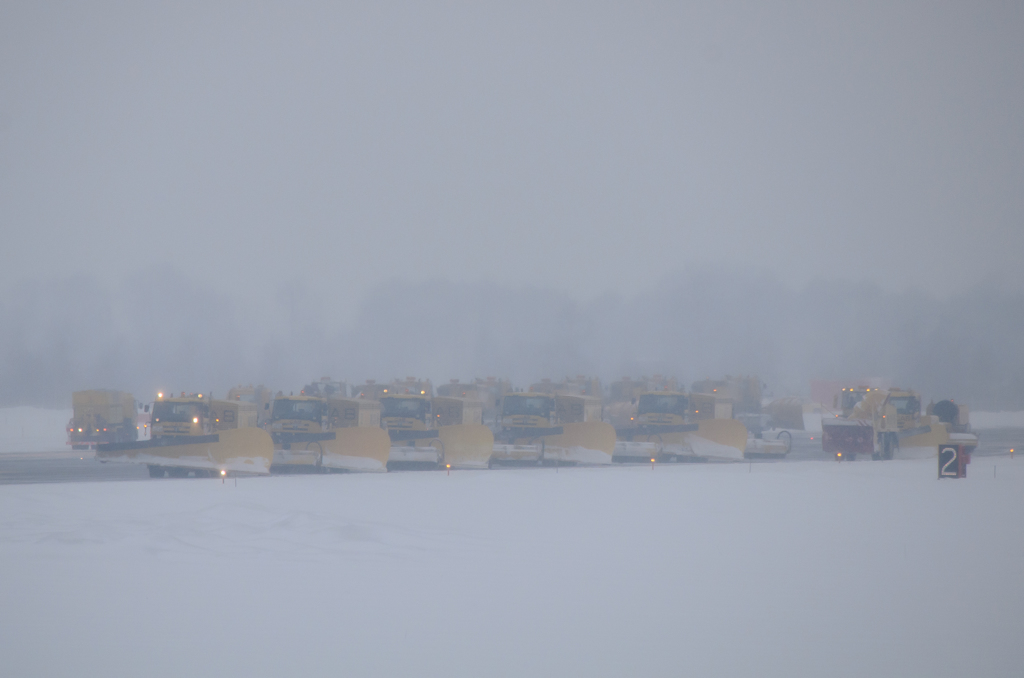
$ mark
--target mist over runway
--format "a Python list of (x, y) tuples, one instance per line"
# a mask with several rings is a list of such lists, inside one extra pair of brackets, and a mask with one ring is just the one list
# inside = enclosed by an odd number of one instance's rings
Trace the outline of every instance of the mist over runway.
[(376, 286), (347, 314), (337, 310), (340, 291), (284, 280), (275, 293), (259, 298), (241, 286), (221, 286), (171, 271), (153, 275), (139, 272), (112, 286), (91, 275), (34, 277), (4, 290), (0, 303), (0, 405), (69, 406), (71, 391), (99, 387), (126, 389), (145, 399), (160, 390), (224, 393), (238, 383), (260, 382), (286, 393), (326, 374), (356, 385), (367, 379), (430, 378), (437, 384), (491, 375), (510, 378), (520, 387), (544, 377), (589, 374), (610, 382), (623, 376), (658, 373), (676, 376), (685, 383), (726, 374), (758, 374), (772, 395), (807, 395), (810, 379), (851, 380), (878, 374), (919, 389), (926, 398), (956, 398), (977, 410), (1024, 409), (1024, 294), (994, 279), (949, 295), (916, 288), (898, 294), (875, 284), (816, 281), (796, 289), (767, 274), (711, 269), (658, 278), (636, 295), (609, 293), (585, 303), (555, 289), (519, 284), (395, 281)]

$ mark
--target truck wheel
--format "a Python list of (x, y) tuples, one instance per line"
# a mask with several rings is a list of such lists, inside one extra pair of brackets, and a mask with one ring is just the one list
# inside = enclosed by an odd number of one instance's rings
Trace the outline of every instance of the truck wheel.
[(894, 457), (894, 447), (898, 445), (898, 443), (894, 438), (896, 437), (892, 434), (886, 434), (885, 436), (883, 450), (883, 460), (892, 460)]
[(848, 461), (855, 461), (856, 459), (856, 453), (849, 453), (846, 459)]
[(784, 441), (786, 445), (786, 451), (787, 455), (791, 450), (792, 448), (792, 436), (790, 432), (783, 430), (778, 433), (776, 437), (777, 441), (778, 440)]
[(155, 478), (165, 478), (165, 469), (159, 466), (153, 465), (149, 465), (148, 468), (150, 477)]

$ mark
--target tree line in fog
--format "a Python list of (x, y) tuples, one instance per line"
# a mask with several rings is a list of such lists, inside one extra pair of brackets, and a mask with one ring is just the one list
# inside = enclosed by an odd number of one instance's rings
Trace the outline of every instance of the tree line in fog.
[(260, 299), (246, 294), (244, 285), (219, 289), (171, 272), (158, 281), (139, 274), (109, 286), (88, 275), (27, 280), (5, 289), (0, 305), (0, 406), (69, 407), (72, 390), (118, 387), (146, 399), (159, 389), (224, 393), (233, 384), (255, 382), (288, 392), (324, 375), (354, 383), (417, 376), (443, 383), (452, 378), (507, 377), (520, 386), (547, 376), (596, 375), (606, 382), (625, 376), (659, 373), (679, 377), (685, 382), (728, 374), (758, 374), (774, 395), (807, 395), (810, 380), (879, 377), (922, 391), (926, 399), (952, 397), (979, 409), (1024, 409), (1024, 293), (987, 282), (943, 298), (919, 290), (892, 292), (871, 283), (814, 282), (796, 290), (769, 276), (696, 272), (663, 278), (636, 295), (608, 294), (582, 303), (552, 289), (454, 282), (392, 282), (374, 287), (347, 318), (332, 290), (291, 281)]

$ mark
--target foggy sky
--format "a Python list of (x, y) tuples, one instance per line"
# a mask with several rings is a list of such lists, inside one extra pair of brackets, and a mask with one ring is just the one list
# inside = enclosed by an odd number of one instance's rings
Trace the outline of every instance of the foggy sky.
[[(62, 401), (71, 386), (209, 388), (266, 378), (278, 388), (331, 372), (353, 378), (481, 376), (480, 372), (523, 379), (600, 371), (607, 379), (657, 368), (686, 378), (759, 370), (796, 392), (810, 377), (909, 376), (941, 385), (992, 385), (962, 363), (939, 370), (915, 362), (943, 351), (931, 310), (957, 328), (957, 339), (985, 374), (1005, 380), (993, 357), (1019, 354), (1017, 336), (974, 336), (953, 310), (996, 322), (1019, 311), (1024, 286), (1024, 7), (1020, 3), (7, 3), (0, 5), (0, 292), (5, 400)], [(821, 340), (843, 343), (840, 362), (819, 339), (824, 304), (855, 306), (843, 314), (862, 323)], [(760, 330), (788, 313), (801, 314), (787, 329)]]
[(874, 281), (899, 289), (927, 283), (955, 289), (961, 277), (974, 283), (984, 269), (1001, 269), (1020, 284), (1018, 253), (1024, 249), (1024, 116), (1024, 8), (1018, 3), (512, 3), (482, 7), (472, 3), (165, 3), (6, 3), (0, 9), (0, 217), (6, 237), (1, 280), (7, 284), (39, 271), (92, 272), (113, 281), (128, 267), (153, 273), (169, 266), (206, 281), (274, 289), (274, 280), (293, 278), (338, 289), (341, 309), (351, 314), (370, 286), (395, 277), (545, 284), (584, 301), (608, 290), (640, 291), (656, 273), (672, 273), (690, 264), (759, 266), (797, 285), (819, 276)]

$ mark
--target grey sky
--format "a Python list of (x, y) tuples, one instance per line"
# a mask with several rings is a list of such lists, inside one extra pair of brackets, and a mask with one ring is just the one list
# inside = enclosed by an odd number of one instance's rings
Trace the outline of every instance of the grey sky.
[(795, 285), (816, 277), (869, 280), (900, 289), (916, 284), (946, 290), (997, 272), (1018, 286), (1024, 239), (1024, 5), (1017, 3), (510, 3), (214, 4), (4, 2), (0, 8), (0, 286), (40, 273), (90, 272), (111, 281), (130, 271), (178, 271), (191, 278), (266, 294), (286, 279), (338, 291), (336, 310), (350, 316), (372, 286), (396, 278), (535, 284), (585, 301), (612, 289), (632, 294), (689, 265), (762, 268)]

